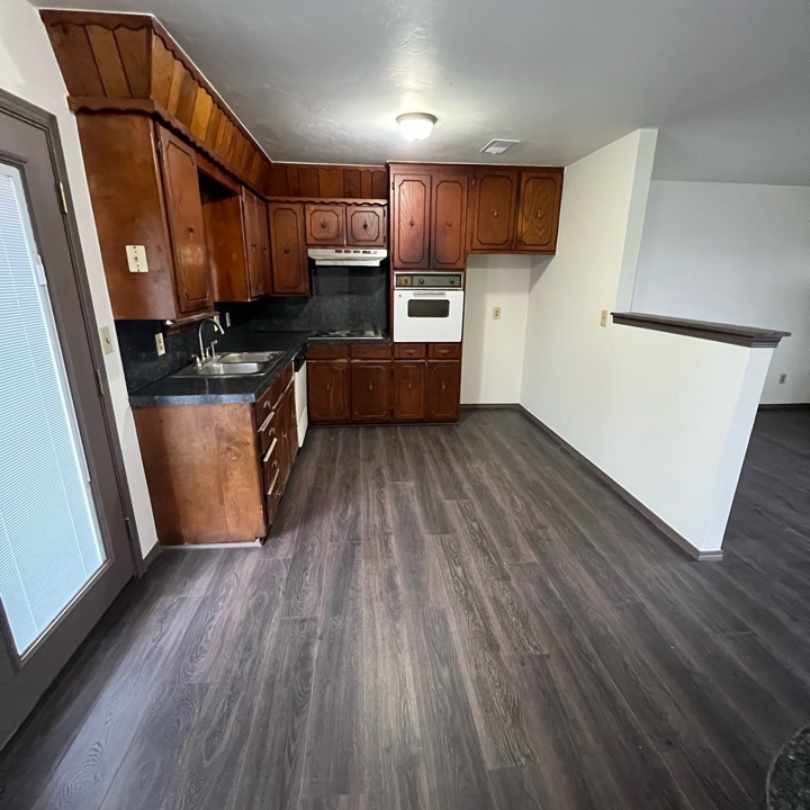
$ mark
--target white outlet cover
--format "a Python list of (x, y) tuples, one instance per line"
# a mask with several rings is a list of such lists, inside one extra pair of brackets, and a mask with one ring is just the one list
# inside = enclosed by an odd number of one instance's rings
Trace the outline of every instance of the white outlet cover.
[(102, 326), (100, 329), (100, 336), (102, 348), (104, 354), (111, 354), (114, 350), (114, 345), (110, 326)]
[(146, 250), (144, 245), (125, 245), (128, 267), (130, 273), (144, 273), (148, 272), (148, 265), (146, 255)]

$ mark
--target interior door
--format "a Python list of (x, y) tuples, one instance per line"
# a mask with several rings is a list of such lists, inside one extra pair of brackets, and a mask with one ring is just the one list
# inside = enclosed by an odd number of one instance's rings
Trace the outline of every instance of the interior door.
[(64, 177), (56, 123), (54, 117), (0, 92), (0, 410), (0, 637), (0, 746), (4, 745), (132, 574), (135, 567), (127, 530), (125, 491), (112, 414), (99, 394), (105, 376), (73, 218), (62, 209), (59, 179)]
[(184, 315), (211, 308), (209, 270), (198, 172), (193, 148), (178, 139), (163, 127), (156, 125), (160, 146), (164, 191), (173, 249), (178, 302), (178, 307)]

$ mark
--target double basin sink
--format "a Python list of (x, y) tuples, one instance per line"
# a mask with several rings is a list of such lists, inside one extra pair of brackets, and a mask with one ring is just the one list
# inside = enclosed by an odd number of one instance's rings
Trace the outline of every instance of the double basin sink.
[(207, 359), (200, 365), (193, 364), (176, 373), (174, 377), (229, 377), (256, 376), (264, 374), (268, 368), (284, 352), (280, 351), (249, 351), (247, 352), (229, 352)]

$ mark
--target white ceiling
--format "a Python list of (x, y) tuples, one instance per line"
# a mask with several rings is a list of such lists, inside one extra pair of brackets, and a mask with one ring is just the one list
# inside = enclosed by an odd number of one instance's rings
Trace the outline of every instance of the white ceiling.
[[(810, 4), (804, 0), (431, 0), (102, 0), (104, 9), (151, 12), (157, 15), (275, 159), (318, 162), (379, 162), (396, 159), (535, 164), (568, 164), (641, 125), (661, 127), (655, 175), (662, 178), (810, 184)], [(404, 142), (393, 121), (400, 112), (421, 110), (436, 114), (440, 120), (431, 138), (415, 145)], [(518, 138), (525, 142), (500, 159), (481, 155), (479, 149), (492, 137)], [(95, 8), (101, 3), (55, 3), (46, 1), (37, 5)]]

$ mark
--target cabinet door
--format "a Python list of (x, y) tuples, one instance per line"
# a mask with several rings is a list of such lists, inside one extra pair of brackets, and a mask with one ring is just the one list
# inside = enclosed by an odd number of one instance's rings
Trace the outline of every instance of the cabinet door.
[(521, 171), (520, 198), (516, 244), (516, 250), (521, 250), (554, 253), (556, 244), (562, 185), (562, 171), (558, 169)]
[(305, 208), (306, 224), (306, 245), (325, 246), (343, 246), (346, 242), (345, 206), (341, 204), (325, 205), (307, 204)]
[(401, 421), (418, 421), (424, 419), (425, 413), (425, 374), (426, 366), (424, 362), (394, 362), (394, 392), (393, 414), (395, 419)]
[(270, 203), (270, 229), (272, 272), (272, 290), (274, 295), (310, 295), (308, 264), (304, 234), (304, 212), (302, 203)]
[(351, 246), (364, 247), (385, 247), (387, 239), (387, 223), (386, 210), (384, 206), (363, 205), (364, 206), (347, 205), (346, 209), (347, 223), (347, 244)]
[(351, 393), (352, 417), (354, 421), (387, 421), (390, 417), (390, 389), (391, 363), (387, 362), (378, 363), (367, 361), (351, 362)]
[(400, 269), (427, 269), (430, 263), (429, 246), (429, 213), (431, 193), (431, 176), (426, 174), (395, 174), (393, 178), (393, 267)]
[(515, 227), (515, 209), (517, 193), (517, 171), (510, 169), (485, 169), (477, 169), (473, 182), (473, 199), (471, 223), (471, 250), (476, 251), (510, 251), (513, 247)]
[(262, 209), (263, 203), (251, 192), (243, 187), (243, 204), (245, 239), (247, 255), (248, 285), (251, 297), (257, 297), (266, 293), (266, 273), (264, 263), (262, 235)]
[(158, 141), (160, 148), (163, 185), (174, 259), (176, 291), (179, 311), (185, 315), (211, 308), (209, 268), (198, 174), (194, 149), (178, 139), (161, 126), (156, 125)]
[(460, 392), (460, 362), (428, 362), (427, 399), (427, 419), (435, 421), (451, 421), (458, 419)]
[(262, 200), (256, 197), (257, 224), (258, 234), (260, 273), (261, 275), (261, 292), (258, 294), (270, 294), (272, 291), (272, 267), (270, 253), (270, 241), (268, 217), (268, 205)]
[(431, 269), (465, 268), (466, 264), (466, 248), (467, 193), (468, 179), (466, 174), (448, 175), (441, 174), (433, 176), (432, 185), (431, 256)]
[(309, 418), (313, 423), (347, 422), (351, 418), (349, 381), (350, 365), (348, 360), (335, 360), (331, 361), (307, 361), (308, 404)]

